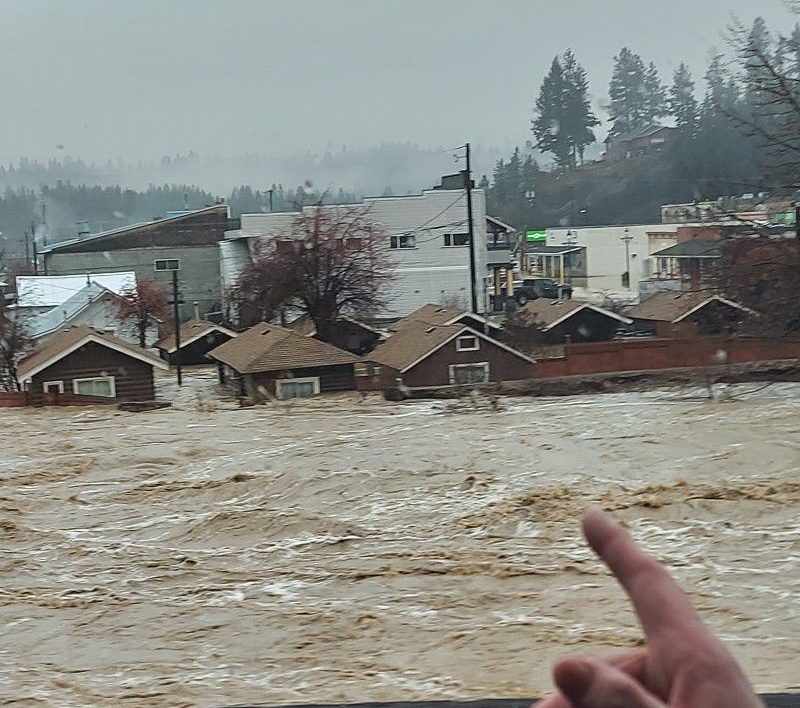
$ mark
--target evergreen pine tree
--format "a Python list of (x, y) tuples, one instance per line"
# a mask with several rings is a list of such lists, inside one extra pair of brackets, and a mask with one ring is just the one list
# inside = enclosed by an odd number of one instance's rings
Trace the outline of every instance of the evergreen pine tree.
[(553, 154), (558, 166), (574, 165), (578, 158), (582, 159), (585, 147), (596, 140), (591, 128), (599, 124), (592, 111), (588, 94), (588, 81), (585, 70), (577, 61), (572, 51), (568, 49), (562, 57), (554, 58), (549, 72), (542, 84), (536, 103), (532, 131), (536, 140), (536, 149)]
[(644, 82), (645, 78), (645, 66), (640, 56), (630, 51), (626, 46), (619, 53), (614, 59), (614, 64), (609, 89), (610, 104), (609, 109), (610, 120), (612, 124), (611, 132), (612, 136), (618, 136), (644, 126), (648, 122), (646, 118)]
[(565, 87), (564, 101), (565, 100), (564, 112), (565, 130), (572, 147), (572, 163), (583, 160), (585, 148), (596, 140), (592, 128), (600, 124), (591, 109), (588, 92), (589, 86), (585, 69), (578, 63), (572, 51), (567, 49), (563, 57), (563, 75)]
[(667, 92), (660, 79), (656, 65), (651, 61), (645, 71), (642, 84), (643, 94), (643, 118), (646, 123), (652, 123), (667, 114)]
[(676, 127), (686, 134), (691, 136), (696, 132), (698, 120), (698, 104), (694, 94), (695, 85), (688, 67), (685, 63), (681, 63), (674, 75), (673, 82), (669, 92), (669, 110), (676, 123)]
[(535, 106), (535, 115), (532, 125), (532, 131), (536, 141), (536, 146), (540, 151), (552, 153), (559, 165), (567, 165), (571, 156), (572, 147), (566, 135), (565, 95), (566, 89), (563, 69), (559, 58), (555, 56), (548, 74), (544, 79)]

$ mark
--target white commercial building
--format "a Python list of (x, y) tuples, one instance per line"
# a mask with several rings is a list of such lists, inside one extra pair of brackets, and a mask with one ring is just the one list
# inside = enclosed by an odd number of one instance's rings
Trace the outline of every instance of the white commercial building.
[[(390, 286), (387, 309), (381, 313), (382, 317), (395, 318), (407, 315), (428, 303), (453, 305), (466, 309), (470, 309), (471, 283), (466, 191), (462, 189), (435, 188), (413, 196), (365, 198), (360, 205), (386, 231), (388, 253), (395, 266), (395, 277)], [(241, 230), (226, 232), (227, 243), (221, 244), (223, 286), (229, 288), (255, 245), (261, 240), (286, 238), (290, 231), (297, 212), (245, 214), (241, 216)], [(499, 236), (495, 233), (488, 239), (485, 195), (481, 189), (472, 189), (472, 195), (478, 311), (487, 311), (489, 289), (496, 272), (508, 267), (513, 246), (510, 228)], [(493, 219), (488, 226), (496, 231), (499, 221)], [(248, 249), (242, 248), (241, 241), (247, 242)], [(305, 207), (307, 213), (317, 207)]]
[[(580, 271), (567, 272), (564, 278), (573, 284), (575, 298), (594, 300), (608, 298), (622, 300), (633, 300), (639, 298), (642, 281), (648, 281), (657, 275), (655, 259), (651, 258), (652, 253), (676, 244), (678, 224), (659, 224), (645, 225), (594, 226), (563, 228), (550, 228), (546, 230), (546, 247), (570, 246), (580, 250)], [(560, 254), (547, 252), (553, 248), (544, 248), (541, 258), (553, 259)], [(536, 247), (527, 247), (527, 262), (532, 263), (531, 254), (536, 252)], [(557, 271), (551, 274), (557, 277)]]

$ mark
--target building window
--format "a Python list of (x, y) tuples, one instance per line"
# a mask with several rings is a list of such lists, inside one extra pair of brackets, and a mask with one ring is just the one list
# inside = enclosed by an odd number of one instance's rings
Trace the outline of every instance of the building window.
[(277, 380), (276, 385), (276, 390), (277, 398), (281, 399), (300, 398), (311, 397), (320, 393), (320, 381), (319, 377), (309, 377), (305, 378), (300, 378)]
[(463, 351), (475, 351), (479, 350), (479, 340), (477, 336), (461, 336), (456, 339), (456, 350), (460, 352)]
[(489, 382), (489, 362), (481, 362), (483, 363), (465, 364), (457, 364), (449, 366), (449, 379), (451, 384), (458, 385), (464, 385), (485, 383)]
[(417, 247), (414, 234), (407, 234), (405, 235), (390, 236), (390, 249), (409, 249)]
[(73, 393), (80, 395), (112, 398), (116, 397), (115, 382), (114, 377), (94, 377), (92, 378), (82, 378), (73, 380)]
[(444, 247), (468, 246), (469, 242), (469, 233), (448, 233), (444, 235)]
[(64, 394), (64, 385), (63, 381), (59, 380), (60, 381), (47, 381), (43, 383), (43, 393), (55, 393)]

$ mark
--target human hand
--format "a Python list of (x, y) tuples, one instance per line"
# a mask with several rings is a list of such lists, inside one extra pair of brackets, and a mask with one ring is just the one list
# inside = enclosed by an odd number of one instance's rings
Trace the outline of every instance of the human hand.
[(646, 637), (645, 648), (606, 657), (568, 658), (556, 663), (554, 677), (559, 693), (536, 704), (534, 708), (724, 708), (763, 708), (763, 704), (756, 695), (734, 658), (703, 622), (682, 590), (662, 565), (641, 550), (626, 531), (599, 509), (592, 509), (585, 514), (582, 521), (583, 531), (591, 547), (608, 566), (626, 591), (638, 616)]

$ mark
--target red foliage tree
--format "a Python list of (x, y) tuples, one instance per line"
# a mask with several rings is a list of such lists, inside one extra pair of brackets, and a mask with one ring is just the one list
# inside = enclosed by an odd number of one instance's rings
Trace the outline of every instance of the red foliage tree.
[(389, 237), (380, 225), (371, 220), (367, 211), (362, 208), (318, 206), (297, 216), (288, 232), (280, 238), (263, 242), (254, 255), (252, 263), (244, 268), (231, 295), (239, 313), (239, 323), (244, 325), (272, 319), (283, 308), (291, 308), (301, 313), (307, 313), (314, 322), (318, 338), (332, 342), (337, 319), (342, 315), (368, 317), (377, 313), (386, 304), (387, 288), (393, 276), (393, 266), (387, 255)]
[(170, 307), (168, 295), (153, 280), (137, 280), (136, 285), (129, 287), (120, 293), (121, 298), (118, 305), (118, 316), (123, 321), (133, 321), (137, 328), (139, 336), (139, 343), (141, 347), (146, 347), (146, 336), (149, 328), (156, 325), (157, 321), (169, 317)]

